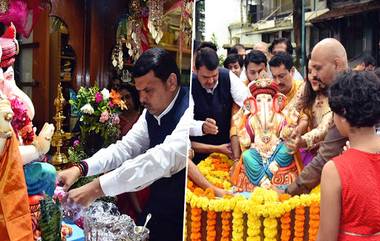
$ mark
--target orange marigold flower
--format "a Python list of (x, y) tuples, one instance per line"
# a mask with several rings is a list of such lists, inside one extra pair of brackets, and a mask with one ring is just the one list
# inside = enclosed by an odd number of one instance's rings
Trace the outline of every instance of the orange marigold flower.
[(121, 98), (121, 94), (118, 92), (112, 89), (110, 93), (110, 98), (112, 103), (119, 106), (122, 110), (127, 109), (128, 109), (125, 103)]

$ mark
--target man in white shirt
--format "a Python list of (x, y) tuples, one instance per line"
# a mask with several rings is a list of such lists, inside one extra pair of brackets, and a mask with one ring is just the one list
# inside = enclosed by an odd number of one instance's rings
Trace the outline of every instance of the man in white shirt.
[(136, 88), (139, 92), (141, 103), (145, 108), (141, 116), (128, 133), (119, 141), (99, 151), (89, 158), (77, 165), (59, 173), (60, 180), (66, 190), (82, 175), (89, 176), (108, 172), (88, 184), (68, 192), (68, 201), (76, 203), (87, 207), (96, 199), (103, 196), (114, 196), (121, 193), (136, 191), (150, 185), (150, 198), (137, 223), (141, 225), (147, 213), (152, 213), (152, 218), (148, 226), (150, 230), (150, 241), (159, 240), (177, 241), (182, 240), (186, 158), (188, 141), (188, 131), (192, 114), (188, 108), (189, 100), (188, 88), (180, 87), (180, 77), (178, 67), (167, 51), (157, 48), (145, 51), (136, 62), (132, 73), (135, 81)]

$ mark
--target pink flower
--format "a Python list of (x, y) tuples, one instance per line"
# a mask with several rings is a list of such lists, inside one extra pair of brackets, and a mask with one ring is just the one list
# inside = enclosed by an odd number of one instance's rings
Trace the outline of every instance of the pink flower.
[(101, 93), (99, 92), (97, 92), (95, 96), (95, 101), (96, 103), (100, 103), (103, 99), (103, 97)]
[(73, 142), (73, 146), (76, 147), (80, 144), (80, 141), (79, 140), (76, 140)]
[(108, 111), (104, 111), (103, 113), (102, 111), (99, 121), (102, 123), (106, 123), (104, 122), (108, 121), (109, 117), (109, 115)]
[(109, 103), (109, 106), (112, 108), (115, 106), (112, 102), (111, 100)]
[(120, 123), (120, 119), (118, 115), (113, 115), (112, 118), (112, 124), (116, 124), (115, 125)]

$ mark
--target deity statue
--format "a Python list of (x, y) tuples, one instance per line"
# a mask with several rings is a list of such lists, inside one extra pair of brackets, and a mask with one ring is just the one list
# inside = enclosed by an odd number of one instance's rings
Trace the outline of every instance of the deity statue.
[(22, 165), (18, 141), (11, 125), (13, 114), (10, 103), (6, 96), (0, 94), (0, 170), (0, 240), (5, 241), (17, 240), (24, 241), (28, 241), (33, 240), (32, 223), (28, 200), (28, 195)]
[(22, 160), (19, 160), (24, 166), (25, 177), (29, 195), (46, 193), (45, 194), (52, 196), (55, 188), (56, 174), (55, 168), (51, 165), (45, 162), (37, 162), (41, 157), (49, 151), (51, 139), (54, 131), (54, 125), (45, 123), (38, 136), (35, 135), (33, 128), (32, 121), (35, 113), (33, 104), (29, 97), (21, 90), (16, 85), (14, 77), (14, 71), (12, 66), (18, 53), (18, 43), (16, 39), (16, 30), (12, 23), (0, 38), (0, 45), (1, 49), (0, 56), (0, 92), (5, 95), (10, 102), (13, 111), (12, 126), (16, 136), (20, 143), (19, 148)]
[(297, 123), (298, 113), (293, 112), (286, 117), (282, 111), (286, 104), (286, 97), (278, 91), (278, 85), (266, 76), (262, 77), (250, 83), (249, 87), (251, 94), (249, 98), (245, 100), (243, 107), (237, 112), (233, 118), (238, 129), (239, 140), (242, 151), (242, 156), (240, 160), (236, 165), (231, 178), (232, 183), (242, 191), (251, 191), (257, 186), (268, 188), (272, 185), (280, 186), (289, 184), (294, 181), (297, 174), (297, 168), (294, 161), (293, 155), (284, 143), (284, 139), (288, 138), (292, 129)]

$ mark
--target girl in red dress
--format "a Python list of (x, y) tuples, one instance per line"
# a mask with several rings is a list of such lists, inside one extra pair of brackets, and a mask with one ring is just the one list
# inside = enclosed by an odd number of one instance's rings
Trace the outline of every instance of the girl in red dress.
[(369, 241), (380, 240), (380, 136), (376, 134), (375, 127), (380, 121), (380, 79), (371, 72), (346, 72), (339, 76), (329, 91), (329, 104), (334, 114), (334, 121), (339, 131), (343, 136), (347, 136), (350, 142), (350, 147), (340, 155), (327, 162), (322, 171), (321, 186), (321, 210), (319, 236), (318, 241), (360, 241), (364, 240)]

